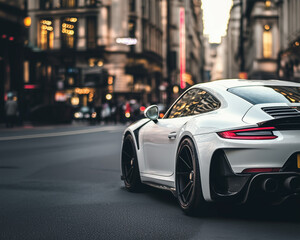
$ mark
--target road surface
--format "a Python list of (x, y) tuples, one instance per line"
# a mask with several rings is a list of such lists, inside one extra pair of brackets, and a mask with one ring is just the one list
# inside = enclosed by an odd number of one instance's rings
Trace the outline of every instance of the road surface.
[(213, 207), (210, 216), (202, 218), (189, 217), (184, 215), (177, 205), (176, 200), (171, 193), (150, 188), (141, 193), (130, 193), (125, 190), (120, 179), (120, 167), (119, 160), (122, 132), (126, 126), (99, 126), (72, 125), (68, 126), (8, 129), (0, 129), (0, 239), (72, 239), (202, 239), (229, 240), (258, 239), (300, 239), (300, 213), (295, 204), (287, 204), (279, 208), (254, 208), (250, 210), (246, 208), (236, 208), (221, 214)]

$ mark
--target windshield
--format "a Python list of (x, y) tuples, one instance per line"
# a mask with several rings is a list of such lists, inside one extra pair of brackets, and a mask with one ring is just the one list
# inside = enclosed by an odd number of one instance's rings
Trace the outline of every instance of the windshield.
[(234, 94), (255, 105), (255, 104), (272, 103), (300, 103), (300, 87), (275, 86), (246, 86), (242, 87), (238, 87), (230, 88), (228, 90), (229, 92)]

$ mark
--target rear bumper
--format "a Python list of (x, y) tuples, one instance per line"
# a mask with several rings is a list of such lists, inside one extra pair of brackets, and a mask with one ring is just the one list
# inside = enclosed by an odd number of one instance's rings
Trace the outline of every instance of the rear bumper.
[(300, 195), (300, 173), (297, 169), (293, 168), (294, 156), (293, 154), (287, 161), (285, 165), (281, 170), (281, 172), (261, 173), (251, 174), (235, 173), (233, 172), (224, 152), (221, 149), (214, 154), (210, 172), (210, 192), (212, 200), (216, 202), (231, 202), (239, 204), (243, 204), (247, 202), (251, 202), (255, 201), (264, 202), (272, 204), (280, 204), (291, 196)]

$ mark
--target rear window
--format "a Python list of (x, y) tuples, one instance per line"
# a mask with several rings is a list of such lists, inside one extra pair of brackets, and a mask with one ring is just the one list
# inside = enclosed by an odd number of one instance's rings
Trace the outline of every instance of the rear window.
[(273, 86), (242, 86), (244, 87), (239, 87), (229, 88), (228, 90), (229, 92), (234, 94), (255, 105), (255, 104), (272, 103), (300, 103), (300, 87)]

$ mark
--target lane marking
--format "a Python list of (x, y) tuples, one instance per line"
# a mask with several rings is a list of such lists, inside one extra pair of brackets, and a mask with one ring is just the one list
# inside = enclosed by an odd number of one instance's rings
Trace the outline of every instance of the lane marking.
[(99, 128), (87, 129), (79, 130), (67, 131), (63, 132), (49, 133), (33, 134), (29, 135), (13, 136), (4, 137), (0, 137), (0, 141), (19, 140), (28, 139), (41, 138), (54, 137), (67, 136), (83, 134), (94, 133), (108, 131), (114, 131), (112, 132), (122, 131), (124, 128), (119, 127), (121, 128), (118, 130), (115, 128), (117, 127), (103, 127)]

